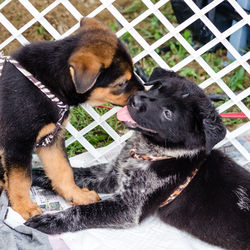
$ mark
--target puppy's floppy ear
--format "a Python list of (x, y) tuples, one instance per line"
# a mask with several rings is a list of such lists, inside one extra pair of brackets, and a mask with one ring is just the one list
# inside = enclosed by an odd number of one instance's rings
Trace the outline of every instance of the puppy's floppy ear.
[(202, 113), (203, 121), (202, 119), (203, 124), (203, 128), (205, 135), (205, 142), (206, 154), (209, 154), (214, 146), (224, 138), (226, 134), (226, 129), (219, 115), (212, 104), (211, 105), (210, 100), (208, 105), (204, 106), (203, 115)]
[(166, 78), (181, 77), (178, 74), (173, 71), (169, 71), (158, 67), (156, 69), (155, 67), (148, 81), (145, 85), (153, 85), (154, 83), (166, 80)]
[(70, 73), (77, 92), (77, 93), (82, 94), (88, 91), (95, 83), (100, 73), (102, 66), (101, 62), (97, 56), (90, 52), (76, 52), (70, 57), (69, 61)]

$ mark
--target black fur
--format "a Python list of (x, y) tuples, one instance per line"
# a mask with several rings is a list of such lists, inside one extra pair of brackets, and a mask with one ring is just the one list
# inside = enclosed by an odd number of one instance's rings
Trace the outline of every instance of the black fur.
[[(128, 111), (136, 123), (127, 123), (127, 126), (138, 131), (129, 140), (117, 158), (110, 164), (83, 169), (75, 169), (75, 179), (77, 184), (81, 186), (88, 186), (100, 192), (110, 192), (114, 193), (112, 197), (94, 204), (72, 207), (60, 213), (37, 216), (29, 220), (25, 224), (46, 233), (59, 233), (90, 228), (100, 228), (104, 227), (121, 228), (135, 226), (149, 214), (155, 212), (165, 222), (189, 233), (209, 243), (228, 249), (242, 250), (250, 249), (250, 174), (218, 150), (212, 150), (213, 146), (225, 137), (225, 129), (217, 112), (204, 93), (198, 86), (172, 72), (156, 69), (149, 80), (155, 85), (148, 92), (138, 92), (128, 100)], [(175, 187), (183, 183), (186, 178), (197, 166), (200, 170), (190, 183), (178, 197), (169, 204), (160, 208), (161, 203), (167, 199)], [(130, 158), (130, 149), (135, 146), (138, 153), (157, 156), (171, 155), (176, 158), (151, 162)], [(35, 184), (47, 188), (49, 183), (41, 172), (34, 172)], [(154, 130), (149, 132), (148, 128)]]

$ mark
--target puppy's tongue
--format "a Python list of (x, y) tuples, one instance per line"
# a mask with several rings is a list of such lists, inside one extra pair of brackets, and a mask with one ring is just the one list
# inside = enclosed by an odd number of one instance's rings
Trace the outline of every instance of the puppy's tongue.
[(136, 123), (130, 115), (128, 111), (127, 106), (124, 107), (117, 112), (117, 116), (118, 120), (125, 122)]

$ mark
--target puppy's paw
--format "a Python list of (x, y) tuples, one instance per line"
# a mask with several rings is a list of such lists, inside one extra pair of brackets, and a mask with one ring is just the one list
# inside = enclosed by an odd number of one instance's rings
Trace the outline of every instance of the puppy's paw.
[(40, 207), (35, 203), (31, 201), (26, 201), (24, 202), (20, 202), (16, 203), (11, 206), (13, 210), (15, 210), (17, 212), (26, 220), (32, 217), (37, 215), (42, 214), (42, 211)]
[(60, 226), (62, 218), (57, 213), (55, 214), (48, 214), (38, 215), (28, 220), (24, 223), (25, 225), (31, 227), (40, 231), (44, 233), (51, 234), (61, 233), (60, 232)]
[(74, 194), (74, 196), (71, 201), (71, 204), (74, 205), (87, 205), (93, 203), (94, 203), (100, 200), (100, 198), (98, 194), (94, 191), (89, 191), (88, 189), (84, 188), (80, 189), (79, 190), (81, 191), (76, 194)]

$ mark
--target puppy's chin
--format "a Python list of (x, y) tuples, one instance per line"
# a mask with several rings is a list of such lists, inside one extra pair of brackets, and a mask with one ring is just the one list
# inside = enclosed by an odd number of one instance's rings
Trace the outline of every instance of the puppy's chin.
[(153, 136), (158, 133), (157, 131), (152, 129), (146, 128), (141, 126), (137, 123), (123, 122), (124, 125), (128, 128), (132, 130), (138, 131), (142, 133), (143, 134), (147, 135), (151, 135)]

